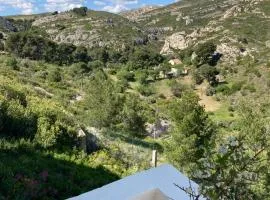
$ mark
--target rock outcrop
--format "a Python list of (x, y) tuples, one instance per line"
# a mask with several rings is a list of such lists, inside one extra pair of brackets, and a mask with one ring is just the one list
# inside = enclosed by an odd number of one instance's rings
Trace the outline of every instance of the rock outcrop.
[(227, 43), (222, 43), (219, 45), (217, 45), (217, 52), (221, 54), (222, 54), (221, 60), (223, 61), (230, 62), (234, 62), (239, 55), (240, 57), (240, 53), (241, 53), (239, 49), (235, 47), (230, 45)]
[(54, 24), (52, 23), (57, 22), (63, 20), (67, 20), (72, 19), (72, 15), (67, 12), (65, 13), (58, 14), (56, 15), (52, 15), (44, 17), (41, 17), (34, 21), (32, 25), (35, 26), (43, 26), (45, 24), (49, 24), (47, 23)]
[(17, 30), (17, 28), (11, 23), (13, 22), (11, 22), (5, 18), (4, 17), (0, 17), (0, 29), (3, 29), (5, 31), (12, 32), (16, 32)]
[(160, 7), (158, 6), (147, 6), (137, 9), (125, 12), (119, 13), (123, 16), (132, 21), (137, 21), (140, 17), (144, 16), (148, 12), (152, 11)]
[(167, 38), (166, 37), (165, 43), (160, 53), (163, 54), (168, 54), (172, 52), (172, 49), (176, 49), (181, 50), (186, 49), (190, 44), (190, 39), (187, 37), (185, 32), (177, 32), (179, 33), (175, 33)]

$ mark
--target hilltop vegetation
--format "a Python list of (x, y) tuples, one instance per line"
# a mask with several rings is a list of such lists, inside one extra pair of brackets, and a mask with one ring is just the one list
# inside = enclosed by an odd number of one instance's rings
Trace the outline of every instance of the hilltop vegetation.
[(201, 186), (201, 194), (213, 199), (269, 199), (269, 109), (270, 67), (269, 2), (254, 0), (243, 1), (203, 0), (184, 0), (168, 6), (145, 9), (118, 14), (88, 10), (84, 7), (61, 13), (56, 12), (30, 16), (12, 16), (8, 18), (0, 18), (0, 155), (0, 199), (61, 199), (71, 197), (98, 187), (125, 176), (150, 167), (151, 150), (157, 149), (159, 153), (159, 163), (170, 162)]

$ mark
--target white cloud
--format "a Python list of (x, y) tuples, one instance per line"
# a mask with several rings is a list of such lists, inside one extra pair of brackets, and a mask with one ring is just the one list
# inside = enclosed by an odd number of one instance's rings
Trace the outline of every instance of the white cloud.
[(129, 10), (129, 5), (135, 5), (139, 3), (138, 0), (99, 0), (106, 4), (107, 5), (103, 7), (103, 10), (110, 12), (118, 13), (119, 12)]
[(105, 2), (101, 1), (94, 1), (93, 3), (98, 6), (105, 6), (107, 4)]
[(129, 10), (129, 8), (123, 5), (115, 4), (117, 5), (111, 6), (107, 6), (103, 7), (103, 10), (106, 11), (110, 12), (117, 13), (124, 11)]
[(86, 0), (46, 0), (44, 7), (46, 11), (63, 11), (72, 9), (76, 7), (82, 7), (85, 1)]
[(16, 9), (20, 9), (23, 15), (24, 14), (29, 14), (33, 13), (34, 6), (33, 1), (25, 0), (0, 0), (0, 4), (3, 11), (3, 9), (8, 9), (6, 8), (11, 7)]
[[(76, 7), (81, 7), (87, 5), (87, 1), (99, 7), (100, 10), (105, 10), (105, 11), (117, 13), (123, 11), (129, 10), (130, 8), (139, 7), (139, 1), (142, 1), (140, 0), (0, 0), (0, 11), (4, 12), (8, 10), (9, 12), (13, 9), (17, 10), (15, 12), (19, 11), (23, 14), (28, 14), (37, 13), (43, 11), (41, 12), (63, 11), (72, 9)], [(173, 0), (176, 1), (178, 0)]]

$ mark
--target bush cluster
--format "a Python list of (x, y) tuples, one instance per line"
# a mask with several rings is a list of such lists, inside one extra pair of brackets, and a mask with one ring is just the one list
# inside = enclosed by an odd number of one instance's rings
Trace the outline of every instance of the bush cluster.
[(26, 97), (24, 93), (12, 88), (7, 87), (0, 89), (5, 95), (4, 99), (0, 101), (0, 135), (10, 138), (22, 138), (29, 139), (44, 148), (53, 147), (61, 148), (64, 147), (69, 147), (76, 144), (76, 138), (75, 125), (73, 121), (67, 117), (62, 113), (54, 109), (44, 109), (41, 104), (40, 106), (36, 104), (32, 105), (28, 105)]
[(61, 65), (67, 65), (78, 62), (89, 62), (90, 58), (85, 47), (77, 47), (71, 44), (58, 44), (54, 42), (44, 38), (45, 37), (38, 36), (29, 32), (20, 32), (18, 33), (14, 33), (10, 35), (6, 42), (6, 49), (13, 54), (22, 58), (29, 58), (35, 60), (45, 60), (46, 62), (55, 63)]

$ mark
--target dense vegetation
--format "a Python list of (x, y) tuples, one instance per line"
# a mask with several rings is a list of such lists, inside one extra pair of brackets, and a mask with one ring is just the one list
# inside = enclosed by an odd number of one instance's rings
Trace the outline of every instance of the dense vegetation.
[(24, 58), (29, 58), (35, 60), (44, 60), (47, 62), (56, 63), (60, 65), (67, 64), (71, 64), (75, 62), (87, 62), (89, 59), (86, 47), (77, 47), (73, 45), (69, 44), (61, 44), (59, 45), (49, 40), (37, 35), (26, 32), (21, 32), (17, 33), (12, 33), (6, 42), (6, 46), (7, 50), (11, 52), (17, 56)]
[[(239, 199), (269, 199), (269, 115), (270, 104), (268, 91), (270, 87), (269, 58), (268, 50), (258, 46), (253, 35), (258, 35), (259, 44), (266, 43), (267, 35), (263, 30), (260, 36), (252, 28), (258, 23), (245, 13), (240, 17), (235, 16), (217, 21), (233, 32), (234, 39), (225, 38), (231, 42), (242, 52), (234, 56), (234, 51), (220, 53), (221, 38), (218, 31), (216, 38), (211, 31), (208, 36), (182, 50), (173, 49), (170, 55), (160, 55), (158, 44), (143, 36), (147, 31), (134, 37), (127, 34), (122, 37), (131, 41), (119, 48), (109, 44), (92, 47), (50, 40), (44, 28), (31, 26), (32, 20), (8, 19), (11, 30), (0, 32), (0, 199), (61, 199), (71, 197), (101, 186), (128, 175), (150, 167), (151, 150), (157, 149), (159, 153), (159, 163), (169, 162), (200, 185), (199, 194), (193, 194), (194, 198), (204, 196), (210, 199), (234, 200)], [(186, 25), (182, 20), (172, 26), (177, 30), (184, 27), (188, 33), (195, 27), (207, 24), (209, 16), (203, 17), (203, 11), (197, 11), (207, 7), (206, 3), (214, 6), (222, 1), (185, 1), (166, 7), (191, 3), (181, 9), (194, 17), (193, 23)], [(127, 23), (122, 18), (103, 12), (90, 12), (86, 7), (73, 9), (66, 14), (73, 19), (84, 21), (87, 17), (101, 19), (109, 30), (116, 31), (117, 23)], [(161, 8), (154, 11), (150, 17), (141, 21), (152, 22), (155, 16), (161, 17), (154, 26), (171, 25), (173, 16), (166, 11), (156, 14)], [(161, 134), (160, 139), (149, 129), (149, 124), (159, 128), (161, 120), (169, 122), (169, 130)], [(242, 28), (232, 28), (235, 20), (248, 20)], [(65, 25), (56, 22), (55, 28), (71, 32)], [(138, 32), (142, 31), (137, 27), (142, 23), (128, 22)], [(173, 66), (169, 64), (170, 59), (181, 60)], [(259, 4), (266, 12), (269, 7), (264, 2)], [(159, 31), (147, 30), (159, 37)], [(257, 28), (268, 27), (265, 21), (261, 21), (264, 25)], [(217, 16), (221, 12), (221, 8), (217, 7)], [(88, 24), (87, 29), (92, 30), (92, 24)], [(48, 17), (60, 15), (56, 12)], [(245, 51), (254, 47), (255, 51)]]

